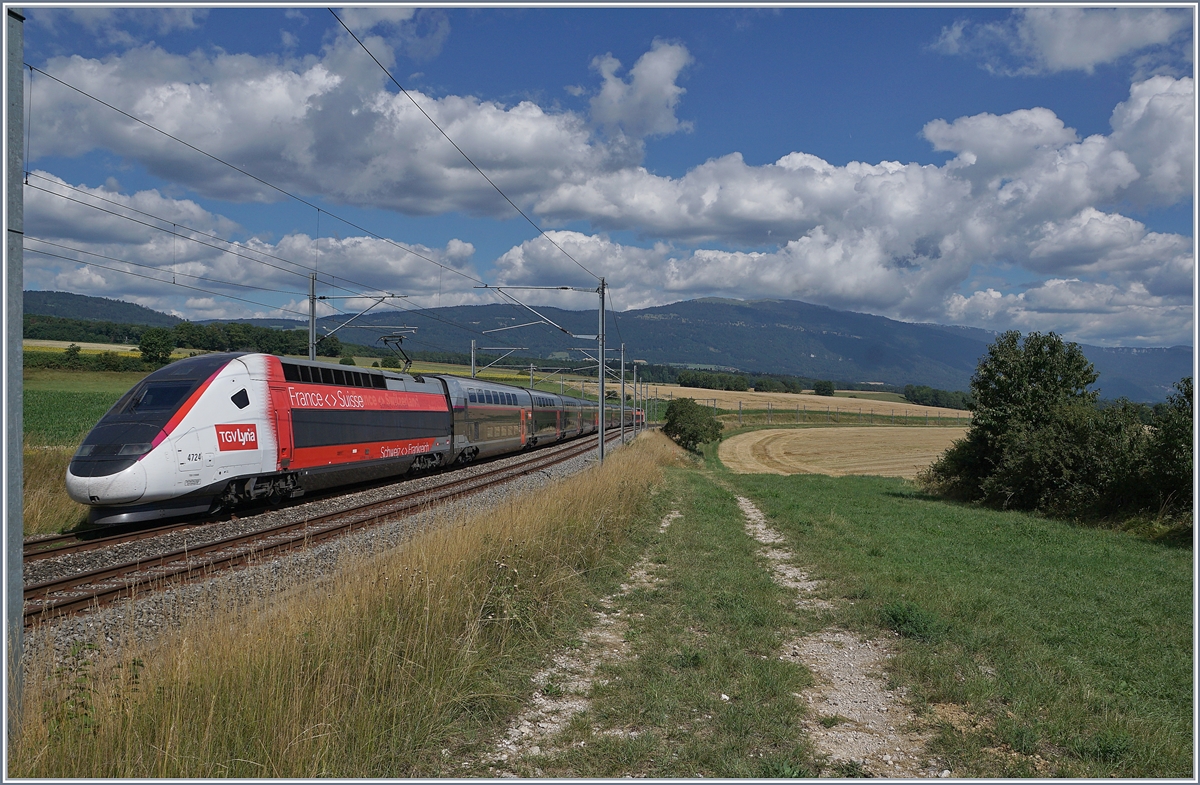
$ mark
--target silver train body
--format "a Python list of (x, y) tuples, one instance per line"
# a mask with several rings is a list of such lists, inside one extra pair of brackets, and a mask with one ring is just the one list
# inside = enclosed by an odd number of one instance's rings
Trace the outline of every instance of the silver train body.
[[(323, 489), (509, 454), (599, 431), (599, 409), (596, 402), (480, 380), (440, 374), (415, 375), (254, 354), (232, 353), (203, 355), (175, 362), (154, 372), (125, 394), (86, 436), (67, 469), (66, 484), (71, 499), (90, 506), (92, 523), (122, 523), (203, 514), (254, 500), (276, 501)], [(619, 427), (619, 406), (606, 406), (606, 426)], [(642, 414), (626, 408), (626, 426)]]

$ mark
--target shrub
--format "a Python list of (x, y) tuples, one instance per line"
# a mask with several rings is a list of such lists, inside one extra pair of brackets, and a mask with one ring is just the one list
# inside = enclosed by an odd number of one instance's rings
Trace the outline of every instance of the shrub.
[(1032, 333), (1023, 340), (1015, 330), (1000, 336), (981, 361), (971, 382), (972, 423), (969, 432), (919, 477), (929, 489), (958, 499), (1079, 519), (1158, 512), (1190, 511), (1192, 462), (1191, 379), (1182, 380), (1166, 406), (1156, 408), (1149, 433), (1143, 423), (1143, 408), (1122, 399), (1098, 409), (1095, 392), (1087, 391), (1098, 375), (1075, 343), (1064, 343), (1057, 335)]
[(685, 449), (695, 452), (700, 444), (718, 439), (722, 431), (722, 426), (709, 409), (698, 405), (692, 398), (673, 399), (667, 406), (663, 432)]
[(835, 386), (833, 381), (823, 380), (819, 380), (814, 382), (813, 390), (816, 395), (829, 396), (833, 396), (835, 392)]
[(340, 359), (339, 364), (344, 365), (355, 366), (356, 362), (352, 356), (344, 356)]

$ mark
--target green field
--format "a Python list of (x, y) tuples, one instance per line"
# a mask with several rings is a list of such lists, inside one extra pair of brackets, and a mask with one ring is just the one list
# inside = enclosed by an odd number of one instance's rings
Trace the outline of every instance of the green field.
[(1052, 762), (1053, 773), (1061, 776), (1182, 777), (1192, 772), (1193, 551), (1146, 542), (1124, 533), (1085, 528), (1024, 514), (961, 506), (926, 497), (904, 481), (864, 477), (721, 475), (754, 500), (795, 549), (813, 577), (826, 581), (832, 596), (854, 601), (841, 606), (839, 623), (869, 632), (890, 625), (905, 635), (890, 677), (909, 688), (919, 709), (946, 703), (965, 707), (979, 724), (967, 733), (943, 723), (933, 746), (960, 776), (1035, 776), (1035, 755)]

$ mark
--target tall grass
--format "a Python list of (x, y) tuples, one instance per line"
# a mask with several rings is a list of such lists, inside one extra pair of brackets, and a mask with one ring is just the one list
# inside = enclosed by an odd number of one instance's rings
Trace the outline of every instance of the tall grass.
[(26, 447), (23, 453), (23, 523), (25, 535), (59, 533), (75, 527), (86, 520), (87, 507), (71, 500), (67, 495), (65, 488), (66, 469), (74, 452), (74, 447), (42, 446)]
[(589, 572), (601, 568), (623, 538), (677, 450), (663, 437), (652, 433), (612, 455), (604, 465), (482, 514), (457, 518), (393, 551), (348, 562), (320, 585), (304, 584), (267, 605), (243, 608), (196, 622), (154, 650), (110, 653), (80, 650), (74, 661), (56, 669), (48, 663), (28, 674), (21, 734), (10, 748), (10, 774), (22, 777), (211, 777), (405, 776), (443, 773), (442, 747), (511, 713), (529, 678), (515, 678), (549, 636), (580, 612)]

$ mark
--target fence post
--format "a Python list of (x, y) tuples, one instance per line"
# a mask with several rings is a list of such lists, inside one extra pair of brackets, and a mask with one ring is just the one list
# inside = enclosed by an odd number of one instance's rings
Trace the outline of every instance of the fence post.
[(738, 405), (738, 418), (739, 426), (743, 425), (742, 412), (742, 402), (743, 401), (739, 400)]
[(771, 424), (772, 406), (770, 400), (767, 403), (767, 424)]
[(800, 422), (800, 407), (796, 407), (796, 423), (799, 424)]

